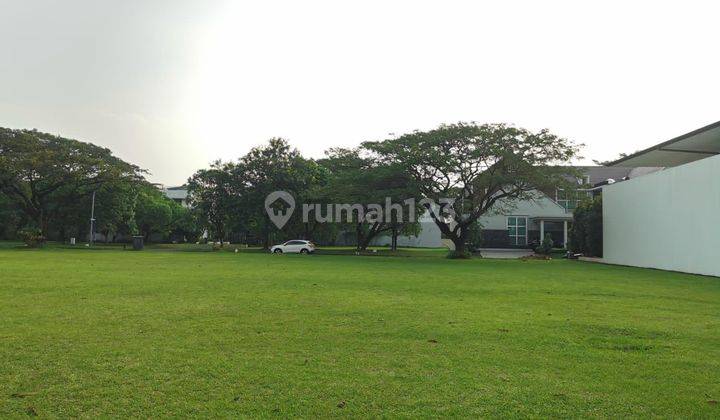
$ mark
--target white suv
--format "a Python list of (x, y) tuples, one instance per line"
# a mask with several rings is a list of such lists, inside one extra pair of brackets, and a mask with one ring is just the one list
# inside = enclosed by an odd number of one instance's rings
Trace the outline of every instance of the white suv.
[(315, 250), (315, 246), (312, 242), (305, 240), (290, 240), (280, 245), (276, 245), (270, 248), (270, 252), (275, 254), (290, 253), (299, 253), (304, 254), (313, 253)]

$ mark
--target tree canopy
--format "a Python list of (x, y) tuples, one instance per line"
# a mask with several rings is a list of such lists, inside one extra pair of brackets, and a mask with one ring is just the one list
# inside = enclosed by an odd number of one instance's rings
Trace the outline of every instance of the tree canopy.
[(546, 130), (535, 132), (503, 124), (461, 123), (444, 125), (429, 131), (417, 131), (384, 141), (363, 143), (363, 147), (376, 153), (378, 157), (386, 162), (400, 165), (413, 177), (423, 197), (434, 200), (440, 207), (427, 206), (433, 219), (443, 234), (452, 240), (459, 255), (464, 254), (468, 236), (480, 216), (493, 210), (499, 212), (503, 205), (512, 205), (513, 200), (534, 198), (537, 191), (567, 184), (568, 168), (560, 166), (578, 155), (579, 146)]
[(95, 195), (95, 231), (103, 233), (106, 238), (112, 238), (118, 233), (128, 235), (143, 231), (148, 237), (150, 233), (166, 233), (173, 229), (173, 215), (181, 213), (180, 205), (167, 198), (155, 187), (145, 180), (146, 171), (113, 155), (110, 150), (95, 145), (32, 130), (20, 130), (0, 128), (0, 210), (14, 226), (16, 231), (21, 228), (36, 229), (43, 238), (52, 234), (61, 239), (88, 234), (93, 192)]
[[(320, 160), (306, 159), (283, 138), (273, 138), (234, 161), (215, 161), (208, 168), (199, 170), (188, 179), (189, 208), (182, 207), (145, 180), (145, 171), (118, 158), (105, 148), (32, 130), (0, 129), (0, 214), (6, 221), (0, 234), (23, 228), (38, 229), (41, 235), (51, 231), (61, 238), (86, 234), (93, 191), (96, 197), (96, 228), (109, 240), (119, 234), (142, 233), (148, 240), (152, 235), (196, 239), (204, 229), (212, 239), (223, 243), (232, 237), (269, 246), (273, 240), (322, 238), (332, 244), (340, 231), (354, 232), (357, 248), (362, 251), (379, 235), (392, 235), (394, 241), (400, 233), (416, 234), (419, 213), (428, 212), (444, 236), (452, 240), (459, 255), (464, 255), (466, 243), (479, 243), (478, 218), (490, 212), (502, 212), (518, 200), (536, 198), (541, 191), (573, 187), (567, 178), (574, 173), (566, 164), (578, 154), (579, 146), (546, 130), (532, 131), (503, 124), (481, 124), (460, 122), (425, 131), (417, 131), (380, 141), (365, 142), (358, 148), (330, 148)], [(344, 218), (333, 223), (320, 223), (328, 214), (307, 218), (306, 209), (295, 211), (281, 231), (273, 224), (265, 209), (265, 198), (274, 191), (289, 192), (298, 203), (348, 205)], [(388, 212), (386, 199), (403, 209)], [(315, 205), (313, 212), (324, 211)]]
[(111, 151), (94, 145), (31, 130), (17, 130), (0, 128), (0, 190), (18, 205), (19, 209), (44, 233), (47, 229), (50, 221), (62, 213), (62, 206), (57, 204), (70, 202), (108, 182), (115, 183), (125, 180), (132, 182), (142, 179), (144, 172), (139, 168), (112, 155)]

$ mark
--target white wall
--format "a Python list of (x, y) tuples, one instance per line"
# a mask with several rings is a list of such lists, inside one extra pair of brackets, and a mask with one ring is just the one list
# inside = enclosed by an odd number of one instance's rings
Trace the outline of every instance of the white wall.
[[(441, 236), (441, 232), (437, 226), (433, 221), (425, 222), (424, 221), (420, 223), (420, 230), (417, 236), (408, 236), (402, 235), (398, 236), (398, 247), (435, 248), (444, 247)], [(390, 236), (385, 235), (374, 238), (371, 245), (378, 246), (387, 246), (391, 245), (392, 239)]]
[[(402, 235), (398, 236), (398, 247), (405, 247), (436, 248), (444, 246), (441, 236), (441, 232), (427, 211), (423, 215), (419, 217), (419, 231), (417, 236), (408, 236)], [(388, 234), (374, 238), (370, 243), (374, 246), (387, 246), (391, 245), (392, 239)]]
[(604, 260), (611, 263), (720, 276), (720, 155), (705, 159), (608, 186), (603, 189), (603, 222)]

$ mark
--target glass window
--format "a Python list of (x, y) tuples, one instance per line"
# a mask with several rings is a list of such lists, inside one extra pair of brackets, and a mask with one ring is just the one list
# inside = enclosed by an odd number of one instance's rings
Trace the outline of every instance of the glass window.
[(511, 216), (507, 218), (507, 223), (508, 233), (510, 240), (511, 245), (527, 245), (527, 218), (525, 217)]
[(567, 191), (559, 188), (556, 191), (556, 202), (564, 208), (569, 211), (573, 210), (584, 200), (588, 198), (592, 198), (592, 191), (583, 189), (571, 190)]

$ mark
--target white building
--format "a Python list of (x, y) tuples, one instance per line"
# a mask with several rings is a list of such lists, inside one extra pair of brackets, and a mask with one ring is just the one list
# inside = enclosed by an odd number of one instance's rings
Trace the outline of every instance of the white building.
[(612, 166), (663, 166), (664, 170), (603, 188), (603, 260), (609, 263), (720, 276), (720, 134), (720, 121), (614, 162)]

